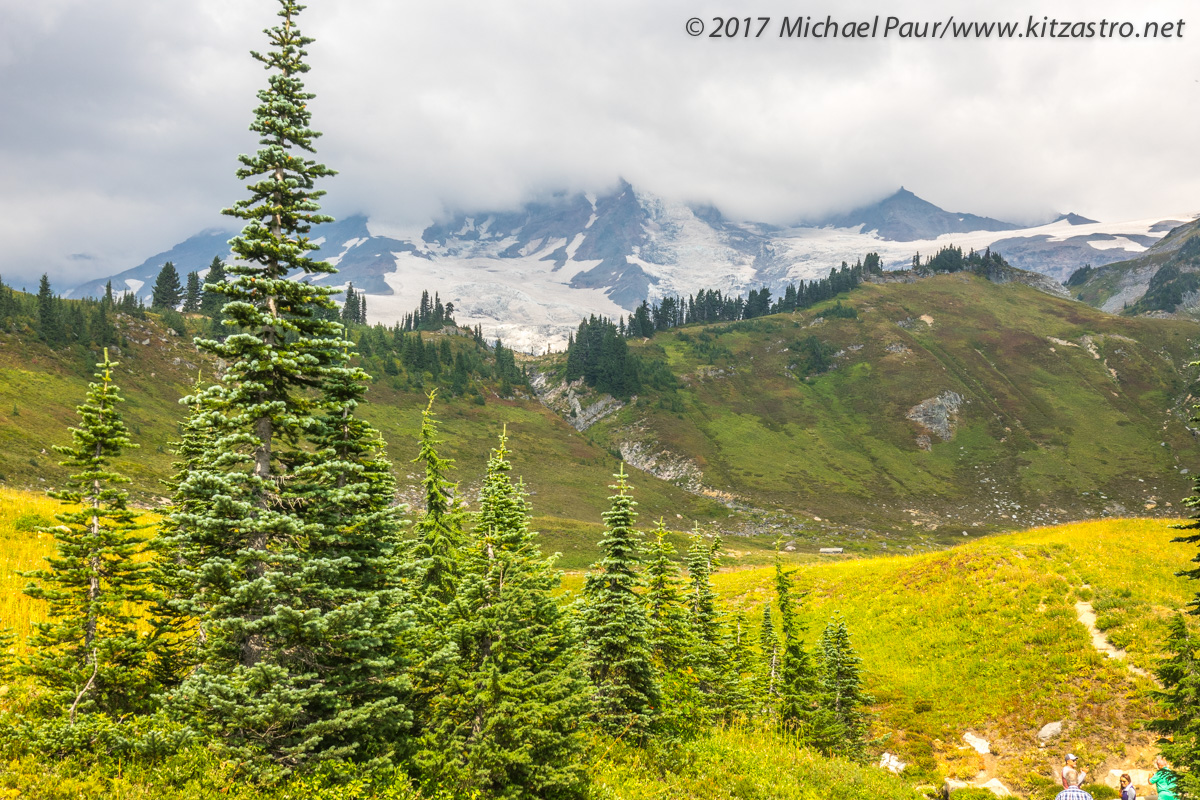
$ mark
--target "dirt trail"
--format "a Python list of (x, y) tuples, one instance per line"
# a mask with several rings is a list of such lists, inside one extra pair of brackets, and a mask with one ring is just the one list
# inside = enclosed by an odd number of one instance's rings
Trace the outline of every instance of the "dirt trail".
[(1075, 604), (1078, 619), (1089, 631), (1094, 648), (1108, 657), (1126, 661), (1127, 665), (1131, 672), (1142, 677), (1151, 677), (1146, 671), (1128, 662), (1126, 650), (1114, 647), (1095, 626), (1096, 615), (1090, 602), (1080, 601)]

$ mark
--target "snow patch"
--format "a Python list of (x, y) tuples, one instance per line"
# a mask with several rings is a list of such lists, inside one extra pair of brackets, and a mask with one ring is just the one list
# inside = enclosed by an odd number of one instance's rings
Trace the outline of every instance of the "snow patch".
[(1089, 246), (1095, 249), (1104, 251), (1118, 248), (1133, 252), (1144, 252), (1149, 248), (1121, 236), (1119, 236), (1113, 239), (1093, 240), (1088, 242)]

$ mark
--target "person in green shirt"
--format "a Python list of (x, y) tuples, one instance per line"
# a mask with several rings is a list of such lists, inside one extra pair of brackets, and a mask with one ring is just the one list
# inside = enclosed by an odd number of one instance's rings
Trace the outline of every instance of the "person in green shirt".
[(1156, 771), (1149, 779), (1149, 783), (1155, 787), (1159, 800), (1178, 800), (1175, 791), (1175, 774), (1170, 768), (1166, 759), (1160, 755), (1155, 760)]

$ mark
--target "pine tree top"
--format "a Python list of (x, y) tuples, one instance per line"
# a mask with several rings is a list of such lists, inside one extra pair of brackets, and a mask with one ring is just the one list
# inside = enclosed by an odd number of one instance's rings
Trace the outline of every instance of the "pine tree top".
[(609, 498), (611, 503), (610, 509), (602, 514), (605, 525), (605, 533), (599, 544), (603, 555), (595, 566), (602, 573), (614, 580), (618, 575), (630, 585), (640, 585), (637, 575), (637, 566), (641, 560), (641, 534), (634, 527), (637, 514), (634, 508), (637, 504), (632, 498), (622, 464), (614, 477), (618, 481), (610, 487), (617, 493)]
[[(68, 478), (69, 489), (50, 493), (54, 498), (77, 503), (82, 496), (79, 487), (91, 492), (97, 482), (109, 484), (129, 483), (130, 479), (110, 469), (108, 464), (125, 450), (138, 447), (129, 438), (128, 431), (118, 413), (117, 406), (124, 401), (119, 388), (113, 381), (112, 374), (118, 363), (110, 361), (107, 347), (103, 352), (103, 361), (97, 364), (96, 382), (90, 383), (85, 402), (76, 408), (82, 425), (70, 428), (73, 444), (68, 446), (54, 446), (54, 450), (67, 458), (60, 465), (82, 470)], [(117, 500), (115, 493), (111, 499)]]

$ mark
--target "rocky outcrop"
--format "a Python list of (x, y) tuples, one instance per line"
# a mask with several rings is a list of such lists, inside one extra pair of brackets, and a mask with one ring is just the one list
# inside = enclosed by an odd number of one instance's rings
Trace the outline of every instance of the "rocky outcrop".
[(586, 395), (587, 389), (582, 379), (569, 383), (552, 383), (546, 373), (534, 372), (531, 377), (530, 383), (540, 402), (561, 416), (578, 431), (583, 431), (605, 418), (624, 408), (625, 404), (605, 393), (593, 402), (584, 406), (580, 398)]
[(1013, 283), (1021, 283), (1044, 293), (1061, 298), (1071, 298), (1071, 293), (1063, 285), (1053, 278), (1043, 274), (1013, 267), (990, 269), (986, 277), (991, 281), (998, 284)]
[(661, 448), (654, 442), (646, 442), (634, 437), (620, 441), (619, 450), (624, 461), (634, 467), (677, 485), (689, 492), (698, 494), (704, 493), (703, 474), (694, 461), (671, 453)]
[(987, 789), (993, 793), (996, 797), (1011, 797), (1015, 795), (998, 779), (994, 778), (985, 783), (979, 784), (979, 788)]
[[(963, 397), (954, 391), (945, 391), (936, 397), (924, 401), (910, 409), (906, 416), (926, 429), (930, 433), (936, 435), (943, 441), (949, 441), (953, 436), (959, 410), (964, 403)], [(918, 437), (918, 445), (927, 450), (931, 448), (931, 441), (928, 436)]]
[(990, 753), (990, 743), (986, 740), (979, 736), (970, 732), (966, 732), (963, 736), (964, 741), (981, 755), (986, 755)]

